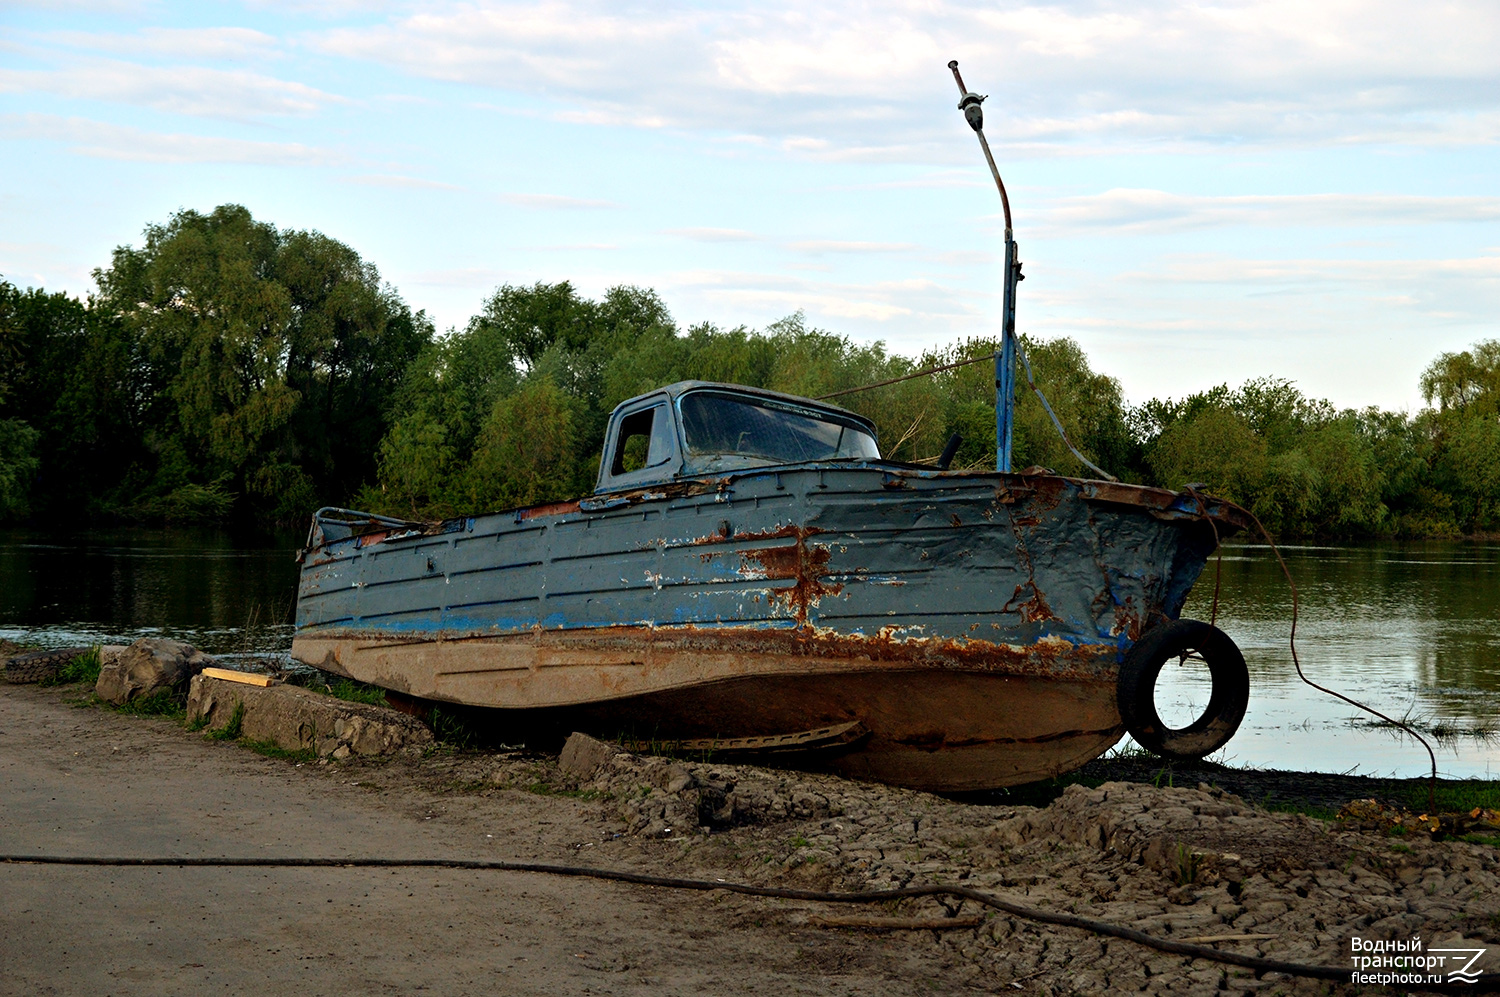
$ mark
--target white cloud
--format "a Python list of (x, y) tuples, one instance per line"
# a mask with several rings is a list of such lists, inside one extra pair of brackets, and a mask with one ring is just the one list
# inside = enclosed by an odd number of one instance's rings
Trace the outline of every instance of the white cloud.
[(992, 186), (989, 178), (977, 178), (974, 170), (943, 170), (908, 179), (855, 184), (838, 185), (828, 189), (847, 190), (931, 189), (981, 187)]
[(275, 56), (281, 43), (273, 36), (254, 29), (239, 27), (177, 28), (147, 27), (133, 34), (63, 31), (50, 32), (40, 36), (43, 41), (60, 46), (137, 55), (169, 56), (197, 60), (260, 60)]
[(1090, 2), (974, 6), (943, 0), (875, 0), (861, 4), (773, 5), (705, 8), (683, 4), (638, 11), (595, 0), (541, 0), (537, 2), (435, 3), (375, 26), (336, 29), (311, 39), (326, 52), (396, 67), (417, 76), (541, 96), (553, 100), (567, 120), (642, 127), (672, 126), (771, 139), (806, 155), (934, 159), (963, 127), (946, 61), (958, 57), (971, 88), (995, 95), (987, 107), (992, 138), (1007, 144), (1176, 147), (1347, 142), (1492, 143), (1500, 140), (1500, 8), (1480, 0), (1433, 6), (1393, 0), (1337, 0), (1312, 6), (1291, 0), (1233, 0), (1210, 6), (1184, 2), (1111, 8)]
[(171, 113), (240, 120), (265, 116), (310, 115), (328, 104), (346, 102), (343, 98), (297, 82), (281, 80), (246, 70), (225, 70), (199, 66), (152, 66), (116, 60), (79, 59), (56, 69), (38, 70), (0, 69), (0, 93), (47, 93), (68, 98), (136, 104)]
[(506, 274), (498, 269), (478, 267), (474, 268), (457, 268), (441, 270), (415, 271), (404, 275), (403, 283), (420, 286), (450, 287), (472, 289), (485, 289), (492, 288), (506, 279)]
[(1500, 220), (1500, 196), (1427, 196), (1392, 194), (1324, 194), (1208, 196), (1178, 194), (1152, 189), (1113, 189), (1099, 194), (1055, 199), (1042, 213), (1042, 237), (1097, 231), (1130, 236), (1145, 231), (1168, 231), (1239, 225), (1331, 227), (1401, 224), (1426, 225), (1446, 223), (1493, 222)]
[(917, 247), (908, 243), (893, 243), (858, 241), (816, 240), (793, 241), (786, 245), (794, 251), (818, 255), (829, 253), (854, 253), (856, 254), (909, 252)]
[(581, 210), (618, 208), (616, 204), (605, 200), (585, 199), (560, 195), (536, 193), (512, 193), (500, 195), (501, 199), (509, 203), (524, 207), (545, 210)]
[(448, 191), (464, 191), (466, 188), (457, 185), (410, 176), (390, 174), (363, 174), (347, 177), (348, 182), (362, 185), (397, 188), (447, 190)]
[[(731, 314), (779, 317), (802, 309), (814, 322), (830, 320), (853, 320), (888, 325), (898, 320), (911, 320), (923, 326), (938, 325), (951, 326), (974, 319), (974, 311), (954, 305), (962, 299), (951, 287), (927, 280), (878, 281), (858, 283), (818, 280), (790, 275), (704, 270), (670, 274), (662, 286), (685, 296), (698, 297), (711, 306)], [(893, 328), (892, 333), (901, 334), (902, 328)]]
[(1246, 259), (1206, 254), (1196, 258), (1166, 261), (1150, 272), (1120, 273), (1116, 279), (1124, 281), (1150, 281), (1180, 284), (1260, 284), (1271, 290), (1289, 285), (1316, 284), (1327, 287), (1336, 284), (1377, 285), (1395, 291), (1403, 285), (1415, 286), (1446, 278), (1459, 278), (1468, 281), (1500, 280), (1500, 256), (1416, 260), (1404, 259), (1369, 260), (1357, 259)]
[(220, 162), (286, 166), (327, 166), (340, 164), (346, 157), (339, 152), (297, 143), (278, 143), (212, 136), (154, 132), (75, 117), (69, 118), (37, 114), (0, 115), (0, 135), (14, 139), (36, 139), (66, 143), (73, 152), (90, 157), (164, 163), (191, 163)]
[(673, 235), (693, 241), (711, 243), (756, 241), (759, 237), (753, 233), (745, 230), (727, 228), (699, 227), (695, 228), (680, 228), (666, 230), (666, 234)]

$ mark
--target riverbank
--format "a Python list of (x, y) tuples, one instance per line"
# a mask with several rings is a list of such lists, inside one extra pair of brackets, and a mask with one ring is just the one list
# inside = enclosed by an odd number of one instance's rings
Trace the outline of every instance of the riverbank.
[[(863, 890), (933, 882), (961, 884), (1037, 907), (1072, 912), (1174, 940), (1230, 938), (1208, 944), (1282, 960), (1349, 967), (1353, 938), (1500, 949), (1500, 869), (1493, 844), (1392, 835), (1373, 826), (1260, 809), (1207, 780), (1184, 787), (1185, 769), (1131, 783), (1054, 785), (1050, 801), (959, 800), (777, 769), (607, 753), (593, 770), (533, 752), (440, 748), (423, 756), (326, 764), (256, 755), (167, 719), (72, 707), (83, 691), (0, 686), (0, 742), (8, 779), (19, 766), (59, 787), (90, 771), (123, 787), (110, 801), (77, 799), (68, 815), (14, 805), (0, 832), (7, 852), (49, 848), (72, 854), (120, 853), (131, 843), (142, 854), (394, 854), (527, 859), (801, 888)], [(649, 904), (646, 920), (612, 925), (586, 958), (609, 968), (599, 991), (685, 992), (705, 953), (650, 935), (650, 924), (734, 939), (717, 959), (723, 992), (1026, 992), (1056, 994), (1225, 988), (1230, 993), (1322, 993), (1326, 983), (1269, 976), (1005, 916), (945, 897), (857, 911), (715, 893), (704, 895), (601, 886), (589, 905)], [(482, 917), (410, 910), (397, 901), (374, 918), (339, 917), (316, 932), (331, 970), (384, 944), (409, 947), (412, 916), (459, 925), (442, 972), (450, 982), (489, 965)], [(9, 913), (0, 949), (16, 953), (0, 978), (22, 982), (39, 971), (44, 945)], [(953, 930), (866, 931), (826, 926), (827, 919), (850, 915), (979, 921)], [(44, 884), (79, 874), (6, 867), (0, 875), (31, 883), (30, 917), (52, 920), (64, 912)], [(512, 883), (491, 873), (451, 873), (446, 888), (493, 903)], [(160, 923), (237, 920), (237, 911), (200, 902), (164, 912)], [(213, 949), (181, 959), (213, 966), (225, 981), (266, 971)], [(581, 991), (580, 978), (553, 964), (516, 992)], [(543, 938), (595, 930), (583, 910), (565, 905)], [(258, 918), (289, 918), (297, 904), (256, 894)], [(132, 840), (128, 814), (155, 807), (153, 836)], [(328, 891), (366, 876), (324, 875)], [(268, 799), (242, 807), (247, 781)], [(423, 975), (407, 966), (405, 978), (414, 990)], [(771, 961), (735, 962), (753, 950)], [(311, 943), (288, 935), (288, 952)]]

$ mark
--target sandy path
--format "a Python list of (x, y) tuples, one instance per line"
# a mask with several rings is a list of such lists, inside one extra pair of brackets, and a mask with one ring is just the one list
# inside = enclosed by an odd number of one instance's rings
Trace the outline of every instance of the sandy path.
[[(907, 946), (789, 929), (786, 908), (767, 901), (753, 908), (712, 895), (661, 894), (646, 888), (530, 875), (433, 870), (276, 870), (73, 868), (0, 865), (0, 993), (7, 994), (397, 994), (894, 994), (931, 992), (939, 967), (915, 962)], [(230, 746), (209, 744), (167, 722), (67, 706), (55, 692), (0, 684), (0, 852), (113, 855), (371, 855), (566, 859), (599, 833), (578, 801), (516, 794), (508, 802), (445, 797), (418, 789), (380, 794), (324, 771), (297, 769)]]

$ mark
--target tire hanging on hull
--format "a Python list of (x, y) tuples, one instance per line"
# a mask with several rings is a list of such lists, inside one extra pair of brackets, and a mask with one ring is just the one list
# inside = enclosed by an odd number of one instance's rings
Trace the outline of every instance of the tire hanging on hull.
[[(1198, 760), (1226, 744), (1236, 732), (1248, 707), (1249, 675), (1242, 653), (1227, 634), (1212, 625), (1198, 621), (1182, 619), (1160, 625), (1147, 632), (1127, 653), (1120, 669), (1117, 690), (1118, 709), (1126, 730), (1144, 748), (1169, 760)], [(1191, 656), (1201, 659), (1208, 668), (1213, 682), (1209, 703), (1200, 717), (1185, 728), (1170, 728), (1160, 717), (1155, 700), (1155, 684), (1164, 664), (1174, 659), (1181, 661)]]

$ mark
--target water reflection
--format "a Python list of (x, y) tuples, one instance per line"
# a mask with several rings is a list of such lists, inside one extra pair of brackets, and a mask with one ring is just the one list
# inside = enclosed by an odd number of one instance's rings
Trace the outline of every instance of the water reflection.
[(297, 579), (294, 537), (247, 537), (206, 530), (129, 528), (59, 536), (19, 531), (0, 532), (0, 638), (46, 646), (98, 643), (127, 643), (141, 636), (163, 636), (186, 640), (216, 655), (284, 655), (290, 648)]
[[(1308, 677), (1398, 718), (1415, 717), (1426, 725), (1461, 732), (1438, 745), (1440, 770), (1455, 776), (1500, 776), (1500, 741), (1473, 734), (1500, 729), (1500, 545), (1394, 542), (1344, 547), (1306, 546), (1281, 548), (1298, 586), (1300, 609), (1296, 646)], [(1423, 748), (1387, 731), (1369, 729), (1360, 712), (1305, 685), (1295, 675), (1287, 645), (1292, 596), (1269, 548), (1248, 545), (1227, 548), (1221, 567), (1219, 624), (1243, 649), (1252, 676), (1252, 698), (1244, 726), (1222, 755), (1237, 763), (1306, 770), (1415, 775), (1428, 767)], [(1210, 614), (1215, 567), (1209, 563), (1183, 615), (1206, 620)], [(1176, 691), (1179, 699), (1195, 698), (1186, 684)]]

